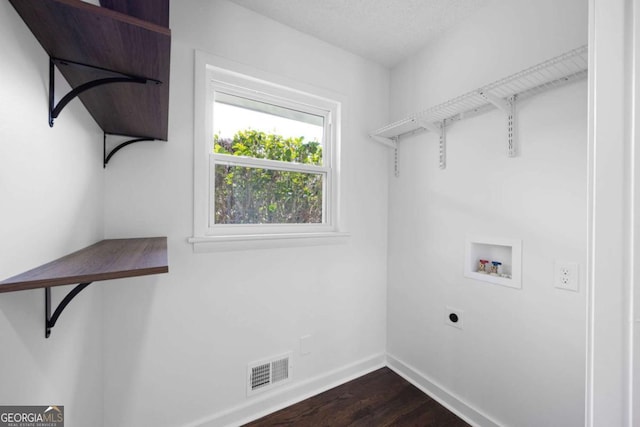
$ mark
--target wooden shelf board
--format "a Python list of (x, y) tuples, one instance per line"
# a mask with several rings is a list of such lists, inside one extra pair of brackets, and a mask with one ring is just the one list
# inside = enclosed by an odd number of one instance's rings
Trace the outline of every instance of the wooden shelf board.
[[(49, 56), (131, 75), (157, 80), (163, 83), (158, 85), (138, 85), (127, 83), (118, 83), (92, 89), (79, 96), (81, 100), (100, 126), (107, 132), (167, 140), (171, 33), (168, 28), (104, 7), (100, 7), (78, 0), (10, 0), (12, 4)], [(94, 73), (71, 67), (61, 67), (61, 72), (73, 88), (92, 79)]]
[(154, 237), (152, 238), (115, 239), (107, 239), (31, 270), (0, 282), (0, 293), (55, 286), (156, 274), (168, 273), (167, 241), (166, 237)]
[[(112, 134), (146, 137), (162, 140), (168, 140), (168, 84), (153, 84), (117, 83), (95, 87), (79, 95), (80, 99), (96, 122), (104, 132)], [(58, 68), (72, 87), (76, 87), (90, 80), (89, 76), (97, 78), (105, 77), (99, 72), (90, 72), (71, 66), (59, 66)], [(56, 121), (64, 119), (65, 111), (63, 110), (60, 116)]]
[(165, 27), (169, 27), (169, 0), (138, 0), (134, 1), (128, 0), (100, 0), (101, 6), (127, 14)]

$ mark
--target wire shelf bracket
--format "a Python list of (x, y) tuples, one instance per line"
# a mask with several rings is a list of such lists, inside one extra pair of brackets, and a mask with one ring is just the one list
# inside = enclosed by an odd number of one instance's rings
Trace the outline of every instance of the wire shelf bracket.
[(394, 173), (395, 177), (399, 177), (399, 150), (397, 142), (397, 136), (393, 139), (395, 147), (394, 152)]
[(514, 94), (507, 99), (500, 98), (488, 92), (479, 91), (478, 94), (485, 99), (492, 105), (506, 114), (507, 120), (507, 132), (508, 138), (507, 153), (509, 157), (515, 157), (516, 155), (514, 138), (515, 138), (514, 130), (516, 126), (515, 103), (517, 95)]
[(397, 141), (391, 138), (388, 138), (375, 135), (370, 135), (371, 138), (377, 142), (387, 146), (396, 149), (397, 147)]
[(418, 118), (417, 122), (420, 126), (427, 130), (437, 134), (440, 134), (442, 129), (439, 124), (434, 123), (426, 121), (427, 120), (419, 120)]
[(446, 124), (444, 120), (443, 120), (440, 125), (439, 151), (439, 169), (446, 169)]
[(497, 109), (505, 113), (507, 132), (507, 157), (515, 157), (517, 153), (516, 145), (517, 127), (516, 102), (533, 96), (586, 78), (588, 73), (588, 47), (584, 45), (497, 81), (412, 115), (374, 131), (370, 135), (372, 140), (382, 143), (397, 150), (401, 138), (426, 131), (439, 135), (439, 165), (441, 169), (446, 169), (446, 128), (457, 121)]
[(439, 169), (446, 169), (446, 124), (444, 120), (439, 123), (434, 123), (424, 120), (419, 120), (418, 118), (417, 122), (421, 127), (429, 131), (439, 135)]

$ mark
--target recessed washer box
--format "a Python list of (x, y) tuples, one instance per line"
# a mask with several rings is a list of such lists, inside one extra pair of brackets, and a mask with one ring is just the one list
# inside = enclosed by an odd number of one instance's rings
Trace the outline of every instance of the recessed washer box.
[[(491, 237), (482, 237), (474, 236), (467, 238), (465, 249), (464, 276), (473, 279), (477, 280), (514, 288), (521, 288), (522, 241), (518, 239)], [(489, 270), (493, 261), (501, 262), (501, 275), (490, 274)], [(486, 268), (486, 272), (479, 272), (480, 260), (487, 260)]]

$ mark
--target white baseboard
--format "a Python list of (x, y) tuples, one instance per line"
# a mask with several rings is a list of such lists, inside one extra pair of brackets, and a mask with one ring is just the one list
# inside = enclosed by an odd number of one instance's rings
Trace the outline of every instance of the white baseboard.
[(254, 399), (242, 404), (185, 425), (184, 427), (234, 427), (242, 425), (266, 415), (279, 410), (371, 372), (386, 365), (385, 354), (380, 354), (356, 362), (301, 382), (295, 382), (288, 386), (276, 391)]
[(364, 375), (382, 367), (386, 366), (465, 421), (475, 427), (502, 427), (499, 423), (464, 401), (459, 397), (438, 384), (416, 369), (391, 355), (379, 354), (298, 383), (293, 383), (289, 386), (212, 415), (185, 425), (183, 427), (237, 427), (294, 404)]
[(413, 367), (405, 363), (391, 355), (387, 354), (387, 366), (392, 370), (462, 419), (468, 423), (475, 427), (502, 427), (499, 423), (484, 414), (479, 410), (466, 403), (454, 393), (450, 392)]

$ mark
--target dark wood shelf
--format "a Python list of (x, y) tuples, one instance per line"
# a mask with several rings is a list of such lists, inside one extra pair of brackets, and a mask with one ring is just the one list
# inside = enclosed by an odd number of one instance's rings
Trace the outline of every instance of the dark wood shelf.
[(164, 273), (168, 273), (167, 241), (166, 237), (155, 237), (153, 238), (114, 239), (103, 240), (93, 245), (31, 270), (0, 282), (0, 292), (8, 292), (98, 281)]
[(140, 19), (160, 25), (169, 28), (169, 0), (100, 0), (100, 5)]
[[(171, 33), (169, 28), (122, 13), (117, 10), (126, 10), (120, 1), (106, 2), (116, 10), (91, 4), (78, 0), (9, 0), (50, 57), (86, 65), (94, 68), (58, 65), (59, 70), (73, 88), (106, 76), (104, 70), (159, 81), (160, 84), (115, 83), (95, 87), (80, 94), (79, 98), (105, 133), (168, 140), (168, 116)], [(155, 22), (168, 22), (168, 11), (166, 19), (162, 12)], [(146, 5), (138, 14), (146, 15)]]

